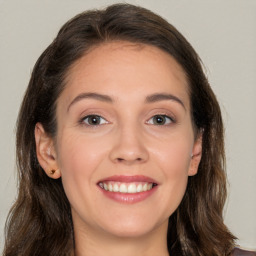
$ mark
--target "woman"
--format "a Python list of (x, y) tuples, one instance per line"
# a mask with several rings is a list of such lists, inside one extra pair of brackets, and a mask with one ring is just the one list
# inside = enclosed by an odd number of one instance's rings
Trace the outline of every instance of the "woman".
[(223, 127), (219, 105), (202, 70), (199, 57), (183, 36), (172, 26), (160, 17), (145, 9), (127, 4), (112, 5), (103, 11), (89, 11), (78, 15), (63, 26), (55, 39), (37, 61), (19, 113), (17, 132), (17, 155), (20, 178), (18, 198), (11, 211), (8, 220), (4, 255), (120, 255), (224, 255), (232, 255), (235, 239), (223, 223), (222, 212), (226, 196), (225, 160), (223, 138)]

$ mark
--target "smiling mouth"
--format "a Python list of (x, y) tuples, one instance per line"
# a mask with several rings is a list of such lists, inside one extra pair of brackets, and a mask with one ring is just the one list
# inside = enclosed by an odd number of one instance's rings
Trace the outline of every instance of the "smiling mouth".
[(106, 181), (102, 181), (104, 182), (99, 182), (99, 186), (106, 191), (112, 192), (123, 193), (128, 193), (132, 194), (144, 192), (151, 190), (152, 190), (153, 187), (157, 186), (157, 184), (152, 182), (128, 182), (130, 183), (124, 182)]

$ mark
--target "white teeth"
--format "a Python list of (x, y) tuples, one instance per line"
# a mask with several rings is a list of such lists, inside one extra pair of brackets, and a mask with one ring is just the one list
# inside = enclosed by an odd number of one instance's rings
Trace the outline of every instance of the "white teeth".
[(127, 186), (125, 184), (121, 184), (120, 189), (119, 187), (119, 192), (123, 193), (127, 193)]
[(117, 185), (115, 182), (113, 189), (114, 192), (120, 192), (119, 189), (118, 183)]
[(136, 189), (136, 192), (141, 192), (142, 190), (142, 184), (139, 184)]
[(115, 182), (109, 181), (111, 182), (103, 182), (99, 183), (99, 186), (105, 190), (108, 191), (112, 192), (129, 193), (139, 193), (145, 191), (151, 190), (153, 187), (153, 183), (144, 182), (140, 182), (126, 183)]
[(136, 185), (134, 184), (130, 184), (128, 187), (128, 193), (136, 193)]
[(108, 187), (106, 183), (104, 183), (103, 186), (105, 190), (108, 190)]

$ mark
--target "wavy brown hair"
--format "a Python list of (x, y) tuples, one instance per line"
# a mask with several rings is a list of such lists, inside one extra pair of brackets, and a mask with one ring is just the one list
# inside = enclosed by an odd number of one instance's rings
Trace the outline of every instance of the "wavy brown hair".
[(40, 121), (48, 135), (55, 139), (57, 129), (56, 116), (56, 102), (65, 86), (65, 79), (72, 64), (87, 53), (91, 48), (108, 41), (124, 40), (130, 42), (155, 46), (169, 54), (180, 64), (184, 71), (188, 81), (191, 106), (191, 114), (195, 130), (204, 132), (202, 141), (203, 147), (202, 157), (197, 176), (189, 177), (186, 193), (178, 208), (169, 219), (167, 242), (170, 255), (189, 256), (225, 256), (230, 255), (234, 245), (234, 237), (224, 224), (222, 214), (227, 192), (226, 187), (225, 160), (222, 118), (218, 103), (203, 71), (200, 59), (194, 49), (178, 31), (164, 19), (146, 9), (128, 4), (116, 4), (101, 10), (86, 11), (78, 15), (66, 23), (60, 30), (56, 38), (42, 54), (35, 65), (19, 114), (17, 124), (17, 165), (19, 173), (19, 189), (17, 199), (10, 212), (6, 225), (6, 236), (4, 256), (18, 256), (42, 255), (46, 256), (72, 255), (74, 245), (73, 236), (73, 229), (70, 206), (63, 188), (61, 179), (55, 180), (48, 177), (40, 166), (37, 159), (34, 132), (36, 123)]

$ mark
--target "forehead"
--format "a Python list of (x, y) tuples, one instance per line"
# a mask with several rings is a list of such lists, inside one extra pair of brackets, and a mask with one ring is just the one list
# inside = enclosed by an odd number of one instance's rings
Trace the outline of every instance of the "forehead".
[(185, 73), (183, 69), (172, 56), (156, 47), (142, 44), (137, 44), (121, 41), (111, 42), (101, 44), (93, 48), (71, 66), (68, 73), (66, 81), (66, 86), (64, 93), (70, 99), (78, 93), (85, 91), (96, 92), (107, 94), (113, 94), (113, 98), (120, 93), (131, 96), (133, 91), (139, 94), (152, 94), (158, 92), (168, 92), (175, 93), (182, 98), (188, 98), (188, 85)]

